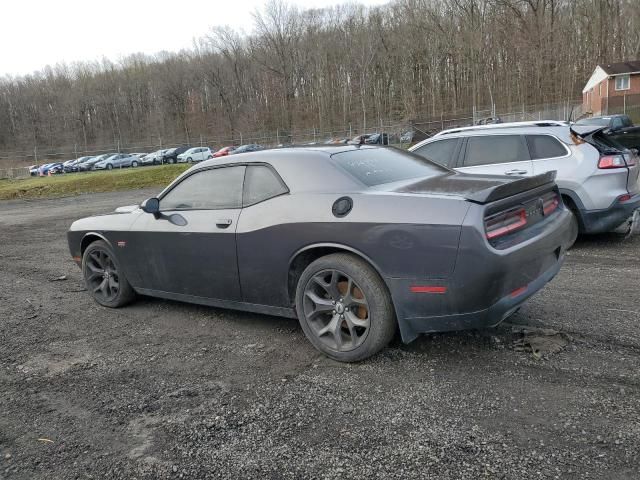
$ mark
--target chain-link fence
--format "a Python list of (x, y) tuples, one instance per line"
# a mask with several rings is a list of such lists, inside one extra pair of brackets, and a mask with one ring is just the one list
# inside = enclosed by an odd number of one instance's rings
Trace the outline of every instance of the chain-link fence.
[(135, 153), (148, 152), (182, 146), (203, 146), (215, 149), (230, 145), (237, 145), (254, 143), (269, 147), (294, 144), (315, 144), (344, 142), (362, 134), (384, 133), (384, 141), (391, 145), (406, 147), (417, 141), (428, 137), (444, 129), (488, 123), (539, 120), (566, 120), (578, 118), (582, 114), (580, 101), (567, 101), (550, 104), (525, 105), (515, 109), (497, 109), (495, 105), (489, 108), (458, 112), (454, 114), (442, 114), (437, 117), (426, 117), (409, 121), (403, 120), (378, 121), (376, 125), (357, 125), (353, 123), (330, 129), (297, 129), (293, 131), (257, 132), (247, 134), (240, 132), (232, 136), (199, 136), (196, 141), (179, 138), (174, 138), (169, 142), (159, 137), (154, 141), (126, 144), (119, 142), (113, 144), (95, 145), (88, 148), (80, 148), (76, 145), (66, 148), (47, 149), (35, 147), (31, 151), (0, 152), (0, 166), (5, 168), (0, 170), (0, 178), (16, 178), (30, 174), (26, 166), (63, 161), (84, 156), (94, 156), (106, 153)]

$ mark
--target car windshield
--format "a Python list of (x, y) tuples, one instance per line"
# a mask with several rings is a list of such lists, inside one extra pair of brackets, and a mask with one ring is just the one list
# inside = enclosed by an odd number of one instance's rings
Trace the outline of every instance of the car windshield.
[(416, 178), (433, 177), (448, 173), (448, 169), (417, 155), (393, 148), (360, 148), (360, 149), (343, 152), (332, 155), (332, 159), (342, 168), (354, 177), (367, 186), (373, 186), (405, 180)]

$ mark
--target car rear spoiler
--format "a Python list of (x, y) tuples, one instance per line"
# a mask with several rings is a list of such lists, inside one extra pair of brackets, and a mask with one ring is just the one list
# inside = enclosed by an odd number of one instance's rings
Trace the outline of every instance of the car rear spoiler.
[(502, 199), (555, 182), (556, 175), (556, 171), (550, 171), (545, 173), (529, 177), (520, 178), (516, 180), (491, 187), (465, 195), (466, 199), (473, 202), (483, 204), (493, 202)]

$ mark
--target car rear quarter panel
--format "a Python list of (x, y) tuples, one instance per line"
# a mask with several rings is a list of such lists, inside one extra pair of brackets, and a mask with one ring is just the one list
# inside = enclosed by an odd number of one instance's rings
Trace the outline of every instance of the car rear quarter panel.
[(292, 302), (288, 290), (289, 267), (296, 254), (306, 249), (321, 245), (332, 245), (354, 251), (370, 261), (385, 280), (393, 278), (447, 278), (454, 270), (461, 225), (470, 205), (462, 199), (378, 193), (349, 195), (353, 200), (353, 209), (345, 218), (336, 218), (332, 213), (332, 204), (344, 194), (300, 194), (284, 195), (244, 209), (239, 220), (237, 231), (239, 269), (243, 298), (247, 302), (280, 306), (290, 306)]

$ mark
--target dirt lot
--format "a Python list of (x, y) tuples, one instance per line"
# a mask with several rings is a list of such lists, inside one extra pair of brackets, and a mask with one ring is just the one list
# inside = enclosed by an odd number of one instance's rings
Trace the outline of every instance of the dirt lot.
[[(426, 336), (407, 346), (396, 344), (368, 362), (345, 366), (322, 357), (306, 342), (296, 321), (144, 298), (122, 311), (100, 308), (83, 289), (80, 273), (69, 257), (64, 233), (73, 219), (144, 199), (150, 192), (134, 191), (52, 200), (0, 202), (0, 478), (454, 478), (638, 478), (640, 474), (640, 294), (640, 238), (625, 242), (608, 236), (579, 240), (560, 275), (505, 325), (495, 330)], [(522, 335), (522, 326), (550, 329)]]

